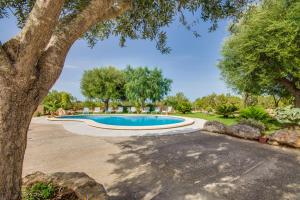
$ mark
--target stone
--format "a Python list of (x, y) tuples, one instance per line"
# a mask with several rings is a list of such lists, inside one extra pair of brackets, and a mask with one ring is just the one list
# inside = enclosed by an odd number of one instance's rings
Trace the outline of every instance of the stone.
[(233, 125), (227, 128), (227, 134), (230, 135), (241, 138), (254, 140), (258, 140), (261, 135), (261, 131), (257, 128), (248, 125), (242, 124), (236, 124), (238, 125)]
[(205, 123), (203, 127), (203, 130), (210, 132), (225, 134), (226, 132), (227, 127), (224, 124), (217, 121), (209, 121), (205, 122)]
[(284, 129), (276, 131), (276, 132), (269, 137), (269, 141), (272, 145), (273, 144), (277, 145), (275, 144), (287, 145), (296, 148), (300, 148), (300, 129), (298, 128), (291, 128), (289, 129)]
[(104, 187), (86, 174), (82, 172), (59, 172), (51, 174), (45, 174), (41, 172), (35, 172), (35, 173), (28, 175), (27, 176), (23, 178), (23, 186), (25, 187), (29, 187), (38, 182), (51, 183), (58, 186), (62, 187), (75, 192), (75, 193), (79, 199), (100, 200), (108, 200), (109, 198)]

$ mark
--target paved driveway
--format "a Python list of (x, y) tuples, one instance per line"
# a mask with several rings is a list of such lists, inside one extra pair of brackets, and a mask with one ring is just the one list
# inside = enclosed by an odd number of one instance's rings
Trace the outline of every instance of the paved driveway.
[(63, 171), (83, 171), (104, 185), (111, 196), (111, 200), (206, 200), (228, 199), (237, 200), (300, 200), (300, 151), (284, 148), (280, 148), (237, 139), (226, 136), (202, 132), (166, 136), (109, 138), (105, 137), (92, 137), (72, 134), (66, 131), (59, 125), (50, 125), (32, 124), (30, 128), (28, 145), (25, 157), (24, 170), (24, 175), (37, 170), (46, 172)]

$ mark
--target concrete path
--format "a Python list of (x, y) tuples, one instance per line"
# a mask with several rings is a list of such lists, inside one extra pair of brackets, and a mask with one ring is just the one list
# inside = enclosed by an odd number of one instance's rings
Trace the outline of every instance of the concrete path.
[(141, 137), (96, 137), (72, 134), (64, 129), (62, 125), (36, 124), (32, 123), (30, 127), (28, 144), (25, 156), (24, 169), (24, 175), (39, 170), (45, 172), (68, 171), (83, 171), (104, 185), (111, 196), (111, 200), (216, 200), (220, 199), (245, 200), (300, 200), (300, 151), (286, 148), (280, 148), (242, 140), (225, 136), (197, 131), (193, 133), (173, 135)]
[(53, 121), (47, 120), (47, 117), (36, 117), (32, 119), (32, 123), (39, 124), (56, 124), (61, 125), (65, 128), (64, 129), (72, 133), (80, 135), (98, 136), (109, 137), (120, 137), (137, 136), (170, 135), (177, 134), (194, 132), (199, 130), (202, 129), (206, 120), (193, 118), (194, 123), (191, 125), (184, 126), (180, 127), (164, 129), (150, 130), (117, 130), (97, 128), (89, 125), (84, 122), (74, 121)]

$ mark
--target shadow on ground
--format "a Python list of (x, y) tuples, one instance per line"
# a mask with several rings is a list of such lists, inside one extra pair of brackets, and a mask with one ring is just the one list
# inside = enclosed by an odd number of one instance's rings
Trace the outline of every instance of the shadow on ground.
[(253, 142), (247, 142), (225, 136), (199, 132), (169, 136), (145, 137), (136, 137), (132, 139), (118, 144), (123, 150), (120, 154), (113, 155), (113, 159), (109, 161), (117, 166), (113, 173), (119, 176), (118, 180), (114, 185), (107, 189), (111, 196), (111, 200), (214, 200), (218, 199), (251, 200), (277, 200), (293, 200), (300, 199), (300, 151), (287, 150), (283, 150)]

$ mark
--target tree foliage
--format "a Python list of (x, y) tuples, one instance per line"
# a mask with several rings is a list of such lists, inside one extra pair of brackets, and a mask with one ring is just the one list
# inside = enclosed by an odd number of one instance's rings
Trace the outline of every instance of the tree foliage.
[(238, 107), (232, 104), (223, 104), (225, 105), (220, 105), (218, 106), (216, 112), (217, 110), (217, 114), (219, 114), (223, 116), (225, 118), (227, 118), (233, 115), (238, 109)]
[(133, 102), (138, 104), (140, 106), (144, 106), (145, 101), (149, 100), (153, 102), (162, 100), (164, 96), (170, 92), (172, 80), (168, 79), (164, 77), (161, 70), (157, 68), (151, 69), (147, 67), (141, 67), (133, 68), (130, 66), (128, 66), (125, 71), (126, 77), (125, 92), (127, 99)]
[(125, 80), (124, 73), (120, 70), (114, 67), (110, 66), (108, 67), (96, 68), (89, 70), (85, 71), (81, 80), (81, 90), (83, 95), (89, 99), (100, 100), (106, 103), (105, 109), (109, 108), (108, 107), (109, 100), (115, 100), (119, 99), (124, 98), (124, 88)]
[(67, 110), (72, 108), (73, 104), (76, 100), (76, 98), (74, 97), (69, 93), (63, 91), (59, 92), (55, 90), (50, 91), (48, 94), (44, 99), (42, 105), (43, 103), (46, 112), (50, 112), (51, 113), (56, 112), (58, 108), (62, 108)]
[(192, 105), (188, 98), (183, 94), (185, 93), (180, 92), (173, 96), (169, 96), (164, 100), (164, 104), (169, 105), (167, 106), (171, 106), (177, 111), (183, 113), (191, 112), (192, 110)]
[(223, 77), (227, 84), (241, 93), (263, 94), (267, 94), (279, 96), (285, 96), (292, 95), (298, 99), (298, 107), (300, 102), (300, 91), (299, 87), (300, 71), (300, 2), (296, 0), (264, 0), (261, 4), (252, 7), (239, 22), (231, 26), (231, 36), (226, 40), (222, 51), (223, 57), (219, 64)]
[(231, 94), (222, 94), (218, 95), (214, 93), (213, 94), (205, 96), (201, 98), (197, 98), (194, 102), (194, 108), (198, 110), (201, 109), (209, 111), (210, 110), (217, 110), (218, 108), (219, 107), (225, 105), (233, 105), (239, 108), (240, 108), (242, 104), (242, 100), (240, 97), (229, 95)]
[[(222, 0), (208, 1), (198, 0), (194, 1), (190, 0), (172, 0), (168, 1), (152, 0), (137, 0), (133, 1), (127, 0), (118, 0), (121, 2), (131, 4), (131, 8), (124, 14), (114, 19), (110, 19), (104, 22), (97, 23), (86, 33), (83, 36), (91, 46), (95, 45), (97, 41), (106, 39), (112, 35), (120, 38), (120, 45), (125, 46), (126, 39), (148, 39), (156, 42), (157, 49), (164, 53), (169, 53), (170, 49), (167, 45), (167, 35), (164, 28), (168, 26), (173, 22), (178, 19), (187, 29), (192, 31), (195, 36), (199, 36), (199, 31), (197, 25), (200, 21), (206, 21), (211, 22), (210, 31), (217, 29), (218, 20), (228, 17), (238, 17), (244, 9), (248, 2), (252, 2), (252, 0)], [(8, 11), (12, 11), (17, 18), (19, 27), (23, 26), (36, 0), (2, 0), (0, 3), (0, 18), (3, 17), (8, 16)], [(69, 21), (88, 6), (91, 0), (66, 0), (63, 7), (60, 18), (64, 21)], [(192, 20), (187, 20), (188, 16), (193, 16)]]

